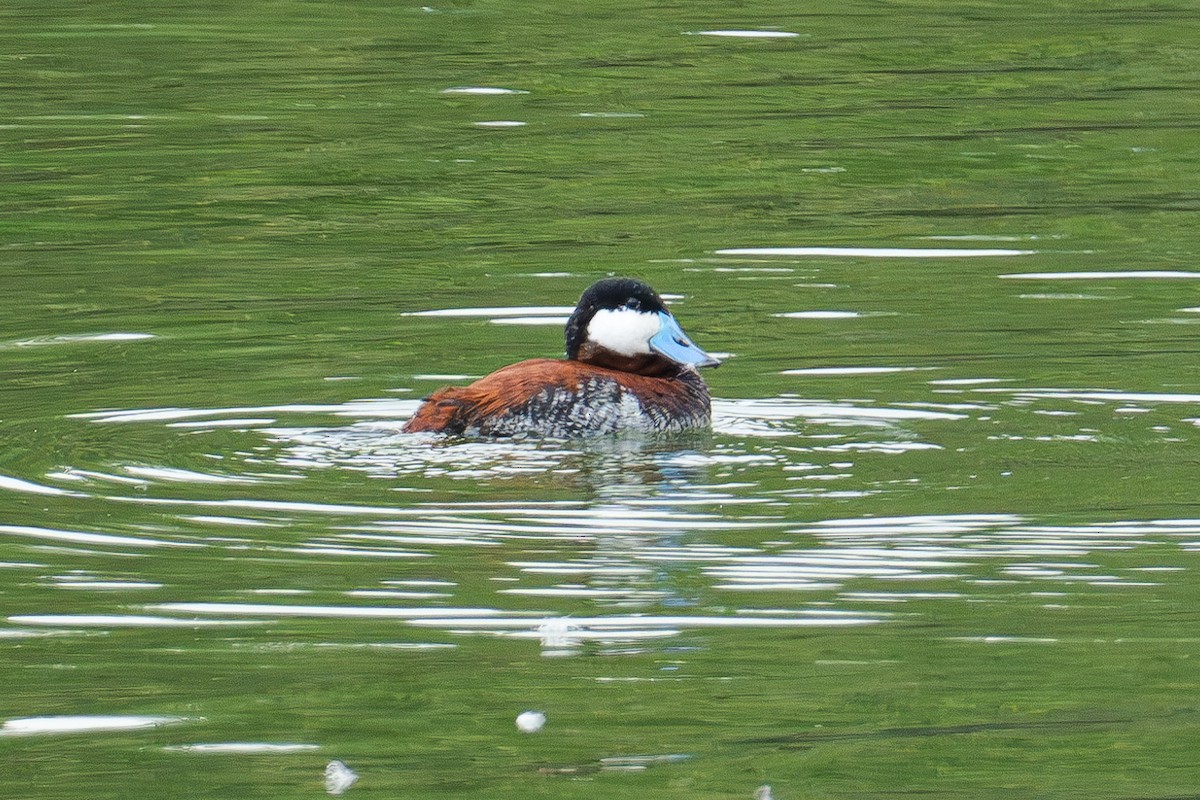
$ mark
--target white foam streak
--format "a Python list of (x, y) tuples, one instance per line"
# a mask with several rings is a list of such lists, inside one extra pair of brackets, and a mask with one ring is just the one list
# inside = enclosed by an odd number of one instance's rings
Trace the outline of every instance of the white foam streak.
[(6, 345), (0, 345), (0, 349), (8, 346), (17, 347), (30, 347), (60, 344), (96, 342), (125, 342), (138, 341), (156, 338), (153, 334), (143, 333), (129, 333), (116, 332), (112, 333), (67, 335), (39, 337), (12, 342)]
[(197, 472), (180, 468), (162, 467), (150, 467), (129, 465), (124, 468), (127, 473), (136, 477), (159, 480), (169, 482), (216, 484), (252, 484), (263, 483), (261, 479), (243, 476), (223, 475)]
[(163, 750), (169, 752), (184, 752), (202, 754), (270, 754), (315, 751), (320, 749), (320, 745), (312, 744), (285, 743), (245, 742), (220, 742), (218, 743), (199, 743), (195, 744), (164, 746)]
[(412, 608), (356, 606), (331, 606), (198, 602), (179, 602), (153, 605), (146, 607), (152, 610), (188, 613), (226, 615), (250, 615), (280, 617), (413, 619), (464, 615), (475, 617), (497, 617), (514, 613), (490, 608)]
[(815, 420), (882, 420), (886, 421), (907, 420), (965, 420), (967, 415), (912, 409), (882, 408), (866, 408), (850, 404), (814, 403), (783, 398), (772, 399), (713, 400), (714, 428), (721, 417), (750, 418), (765, 420), (780, 420), (801, 418)]
[(686, 32), (686, 35), (694, 35), (729, 38), (796, 38), (801, 35), (795, 32), (772, 30), (751, 30), (729, 29), (727, 30), (707, 30)]
[(772, 315), (779, 318), (798, 319), (843, 319), (858, 318), (863, 315), (858, 312), (848, 311), (816, 310), (810, 311), (786, 312)]
[(0, 475), (0, 490), (6, 490), (33, 494), (57, 496), (86, 497), (86, 494), (61, 489), (31, 482), (5, 475)]
[(415, 551), (410, 551), (395, 549), (343, 547), (310, 544), (306, 544), (298, 547), (287, 547), (277, 548), (279, 552), (284, 552), (310, 556), (314, 555), (344, 557), (395, 558), (415, 559), (432, 557), (432, 554)]
[(489, 318), (512, 317), (524, 317), (569, 316), (575, 309), (571, 306), (520, 306), (518, 307), (477, 307), (438, 309), (402, 313), (401, 316), (422, 317), (476, 317)]
[(452, 87), (441, 90), (440, 94), (477, 95), (490, 96), (509, 95), (528, 94), (528, 91), (497, 87), (462, 86), (458, 87)]
[[(615, 615), (602, 617), (567, 617), (572, 628), (601, 631), (673, 628), (681, 629), (714, 628), (793, 628), (859, 626), (879, 623), (878, 617), (838, 615), (825, 617), (785, 618), (763, 618), (724, 616), (648, 615)], [(558, 618), (548, 618), (539, 620), (489, 619), (444, 617), (413, 620), (412, 624), (427, 627), (444, 627), (456, 629), (508, 629), (544, 625)]]
[(67, 715), (8, 719), (0, 727), (0, 736), (22, 736), (125, 731), (147, 729), (188, 722), (189, 718), (171, 716), (125, 715)]
[(141, 615), (99, 615), (77, 614), (27, 614), (10, 616), (7, 620), (16, 624), (38, 625), (56, 627), (90, 627), (113, 628), (123, 627), (134, 628), (195, 628), (237, 625), (255, 625), (266, 624), (261, 620), (221, 620), (187, 619)]
[(571, 625), (565, 634), (548, 635), (544, 627), (535, 629), (511, 631), (492, 631), (498, 635), (515, 639), (536, 639), (542, 641), (544, 647), (572, 648), (583, 641), (592, 641), (610, 643), (619, 642), (624, 643), (678, 636), (681, 630), (673, 628), (643, 629), (639, 630), (618, 628), (599, 630), (584, 630)]
[(556, 587), (500, 589), (499, 594), (506, 594), (537, 597), (557, 597), (586, 598), (596, 600), (621, 599), (635, 599), (643, 601), (657, 600), (667, 597), (669, 593), (662, 591), (641, 591), (629, 589), (614, 589), (598, 587), (568, 586), (554, 586)]
[(194, 500), (163, 498), (124, 497), (112, 497), (111, 500), (153, 505), (175, 505), (211, 508), (233, 508), (268, 511), (277, 511), (301, 513), (313, 513), (333, 515), (390, 515), (402, 513), (395, 508), (383, 506), (357, 506), (291, 501), (246, 500), (231, 499), (225, 500)]
[(150, 590), (163, 588), (164, 584), (155, 582), (143, 581), (114, 581), (80, 579), (73, 577), (61, 577), (56, 579), (53, 585), (58, 588), (103, 591)]
[(872, 527), (889, 529), (921, 527), (955, 532), (1006, 524), (1014, 524), (1022, 521), (1023, 517), (1006, 514), (987, 514), (971, 515), (941, 515), (890, 517), (866, 517), (859, 519), (833, 519), (814, 523), (820, 527), (843, 528), (861, 528), (865, 523)]
[(412, 415), (419, 404), (419, 400), (380, 400), (370, 399), (330, 405), (300, 404), (258, 407), (238, 407), (205, 409), (171, 408), (116, 410), (89, 412), (68, 415), (69, 418), (89, 419), (101, 423), (158, 422), (206, 417), (220, 417), (232, 415), (280, 413), (313, 414), (327, 413), (340, 416), (402, 418)]
[(0, 534), (69, 542), (80, 544), (145, 547), (204, 547), (200, 543), (147, 538), (64, 530), (51, 529), (29, 526), (0, 525)]
[(217, 420), (210, 420), (175, 422), (167, 423), (166, 427), (191, 429), (200, 428), (229, 428), (258, 427), (275, 424), (276, 418), (237, 418)]
[(531, 316), (527, 317), (502, 317), (491, 320), (492, 324), (505, 325), (540, 326), (564, 327), (569, 320), (569, 316), (550, 316), (546, 317), (538, 316)]
[(974, 389), (979, 393), (1010, 393), (1021, 398), (1058, 399), (1089, 401), (1107, 401), (1129, 403), (1200, 403), (1200, 394), (1176, 393), (1153, 393), (1095, 390), (1076, 390), (1045, 388), (1033, 388), (1029, 389)]
[(892, 258), (947, 258), (1000, 257), (1030, 255), (1039, 252), (1034, 250), (996, 249), (898, 248), (826, 247), (752, 247), (721, 249), (714, 252), (719, 255), (754, 256), (812, 256), (835, 257)]
[(1050, 272), (1001, 274), (997, 277), (1003, 279), (1058, 280), (1163, 279), (1200, 279), (1200, 272), (1179, 271), (1143, 270), (1141, 271), (1107, 271)]
[(845, 367), (828, 367), (782, 370), (779, 374), (788, 375), (826, 376), (833, 375), (869, 375), (898, 373), (934, 369), (926, 367), (855, 366)]

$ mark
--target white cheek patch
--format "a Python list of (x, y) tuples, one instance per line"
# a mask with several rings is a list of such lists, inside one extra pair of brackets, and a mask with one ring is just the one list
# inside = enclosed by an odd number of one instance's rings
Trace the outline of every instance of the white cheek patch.
[(656, 313), (640, 312), (627, 308), (603, 309), (596, 312), (587, 327), (587, 340), (613, 352), (626, 356), (644, 355), (651, 352), (648, 341), (661, 330), (661, 321)]

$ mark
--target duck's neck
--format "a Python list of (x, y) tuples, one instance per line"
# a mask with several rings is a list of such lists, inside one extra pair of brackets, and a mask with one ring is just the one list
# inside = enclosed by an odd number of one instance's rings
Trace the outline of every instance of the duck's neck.
[(619, 354), (590, 342), (581, 345), (575, 360), (585, 363), (609, 369), (652, 377), (667, 378), (676, 377), (686, 368), (655, 353), (643, 354), (630, 356)]

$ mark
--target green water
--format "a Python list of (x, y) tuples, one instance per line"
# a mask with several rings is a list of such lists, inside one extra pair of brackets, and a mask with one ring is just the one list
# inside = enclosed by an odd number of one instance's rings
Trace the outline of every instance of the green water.
[[(325, 764), (338, 759), (360, 776), (347, 797), (749, 797), (768, 784), (777, 798), (1182, 798), (1200, 786), (1200, 517), (1195, 490), (1200, 451), (1200, 232), (1200, 8), (1194, 3), (594, 3), (279, 3), (9, 3), (0, 9), (0, 556), (0, 795), (31, 798), (322, 797)], [(727, 364), (707, 374), (716, 401), (711, 435), (592, 443), (433, 442), (397, 432), (424, 393), (517, 360), (562, 351), (560, 313), (597, 276), (636, 274), (671, 296), (685, 331)], [(513, 722), (527, 708), (547, 714), (545, 728), (523, 735)], [(773, 38), (705, 35), (734, 30), (797, 33)], [(820, 248), (769, 254), (719, 253), (743, 248)]]

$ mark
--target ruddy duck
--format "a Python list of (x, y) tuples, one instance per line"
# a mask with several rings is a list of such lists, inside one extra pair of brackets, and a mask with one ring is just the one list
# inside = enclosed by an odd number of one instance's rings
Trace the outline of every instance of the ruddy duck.
[(695, 345), (684, 333), (659, 296), (646, 283), (625, 277), (599, 280), (584, 292), (566, 325), (566, 359), (531, 359), (507, 366), (467, 386), (442, 388), (428, 397), (403, 430), (474, 436), (540, 435), (556, 439), (626, 431), (671, 432), (708, 426), (711, 418), (709, 390), (696, 369), (721, 363)]

